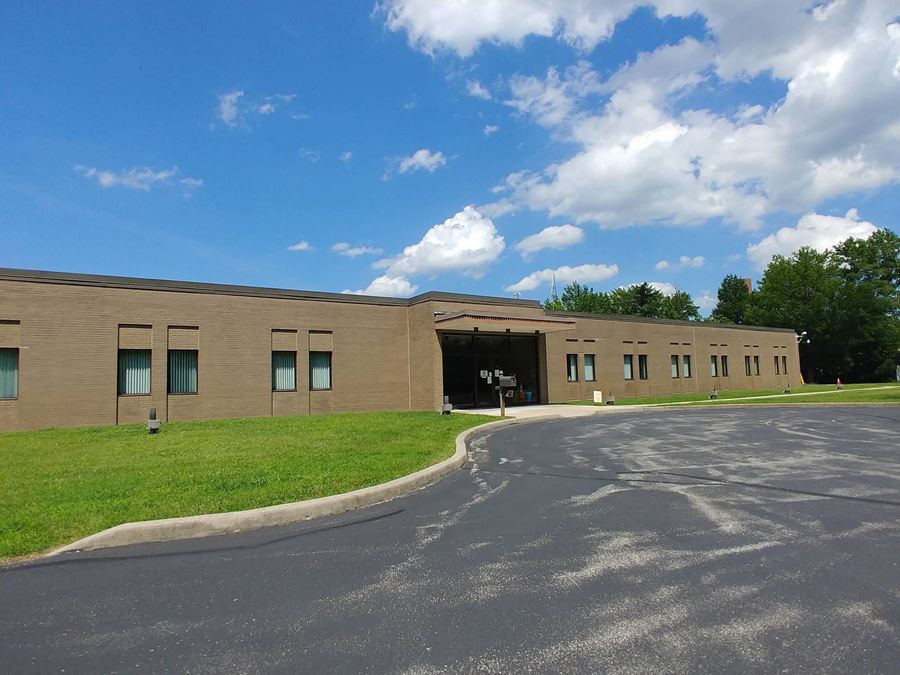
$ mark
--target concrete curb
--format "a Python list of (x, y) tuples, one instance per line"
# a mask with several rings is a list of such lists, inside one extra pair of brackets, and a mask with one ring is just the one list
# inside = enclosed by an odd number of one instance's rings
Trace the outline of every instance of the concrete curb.
[(240, 511), (124, 523), (83, 538), (51, 551), (51, 556), (66, 552), (101, 549), (137, 544), (197, 538), (232, 533), (333, 515), (370, 506), (399, 497), (438, 480), (462, 467), (468, 459), (467, 440), (474, 434), (502, 426), (536, 420), (507, 419), (488, 423), (468, 429), (457, 436), (455, 453), (449, 458), (429, 467), (385, 483), (336, 495), (296, 502)]

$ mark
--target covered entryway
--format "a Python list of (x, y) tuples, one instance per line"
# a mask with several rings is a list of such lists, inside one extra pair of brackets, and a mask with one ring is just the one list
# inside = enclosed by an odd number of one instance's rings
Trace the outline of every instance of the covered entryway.
[(562, 330), (572, 330), (575, 324), (573, 320), (542, 317), (515, 317), (468, 311), (436, 316), (435, 323), (441, 338), (443, 369), (443, 393), (456, 408), (494, 407), (499, 405), (499, 393), (495, 390), (498, 372), (517, 377), (517, 386), (511, 398), (506, 399), (508, 405), (527, 405), (541, 402), (541, 367), (542, 334)]

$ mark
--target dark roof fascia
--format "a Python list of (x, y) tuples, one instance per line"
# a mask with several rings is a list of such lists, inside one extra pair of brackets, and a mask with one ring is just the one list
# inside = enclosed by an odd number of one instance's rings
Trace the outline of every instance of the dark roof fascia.
[(225, 295), (334, 302), (405, 307), (431, 301), (439, 301), (535, 308), (541, 306), (537, 301), (509, 299), (496, 297), (439, 292), (427, 292), (408, 299), (350, 294), (209, 283), (62, 272), (5, 268), (0, 268), (0, 280), (142, 290)]
[(662, 319), (623, 315), (598, 314), (581, 312), (547, 311), (547, 315), (562, 316), (601, 320), (672, 325), (688, 327), (703, 327), (733, 329), (770, 332), (781, 332), (795, 334), (795, 329), (732, 324), (716, 323), (697, 321), (689, 321), (669, 319)]
[(408, 304), (407, 299), (335, 293), (234, 285), (100, 275), (45, 271), (0, 268), (0, 280), (46, 283), (141, 290), (260, 297), (280, 299), (313, 300), (350, 303), (404, 306)]
[(495, 296), (487, 296), (464, 294), (436, 291), (431, 291), (408, 298), (409, 307), (426, 302), (435, 301), (469, 303), (527, 308), (532, 309), (542, 307), (541, 302), (534, 300), (525, 300), (499, 297)]

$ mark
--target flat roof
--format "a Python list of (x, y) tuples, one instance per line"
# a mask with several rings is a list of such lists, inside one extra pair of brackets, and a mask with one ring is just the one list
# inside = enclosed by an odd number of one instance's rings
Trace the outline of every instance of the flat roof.
[[(312, 300), (358, 304), (383, 305), (407, 307), (430, 301), (453, 302), (528, 308), (542, 308), (540, 301), (491, 296), (432, 291), (406, 298), (399, 298), (341, 293), (171, 280), (8, 268), (0, 268), (0, 280), (143, 290), (259, 297), (281, 299)], [(544, 310), (546, 316), (581, 318), (599, 320), (624, 321), (696, 327), (710, 327), (775, 332), (795, 333), (794, 329), (651, 318), (623, 315), (606, 315), (587, 313)]]
[(7, 268), (0, 268), (0, 280), (129, 289), (274, 298), (399, 306), (406, 307), (429, 301), (463, 302), (533, 308), (542, 306), (539, 301), (434, 291), (430, 291), (407, 298), (399, 298), (342, 293), (326, 292), (212, 283), (62, 272)]

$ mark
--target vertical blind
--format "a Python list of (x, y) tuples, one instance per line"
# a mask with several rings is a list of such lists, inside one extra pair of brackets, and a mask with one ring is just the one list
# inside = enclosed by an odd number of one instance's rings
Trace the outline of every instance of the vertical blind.
[(710, 368), (712, 377), (718, 377), (718, 359), (716, 355), (712, 355), (710, 358)]
[(118, 391), (119, 395), (134, 394), (149, 394), (151, 390), (151, 350), (119, 350), (118, 357)]
[(638, 355), (639, 365), (639, 373), (640, 379), (648, 379), (648, 359), (647, 355)]
[(687, 378), (691, 378), (691, 357), (688, 355), (683, 355), (683, 377)]
[(313, 390), (324, 390), (331, 389), (331, 364), (332, 356), (331, 352), (310, 352), (310, 388)]
[(292, 351), (272, 351), (272, 385), (273, 391), (291, 391), (296, 389), (296, 374), (295, 370), (296, 358), (296, 352)]
[(595, 356), (591, 354), (585, 354), (584, 361), (585, 381), (595, 381), (594, 362)]
[(728, 359), (727, 355), (721, 355), (721, 368), (723, 377), (728, 377), (729, 375), (728, 363)]
[(18, 349), (12, 348), (2, 348), (0, 351), (0, 398), (18, 398), (18, 367), (19, 353)]
[(567, 375), (568, 381), (572, 382), (577, 381), (577, 355), (573, 354), (569, 354), (567, 357)]
[(624, 379), (629, 380), (633, 379), (633, 355), (624, 355)]
[(198, 355), (196, 350), (169, 350), (168, 355), (168, 392), (174, 394), (197, 393), (197, 359)]
[(678, 364), (679, 359), (677, 355), (671, 355), (671, 378), (679, 378), (679, 362)]

